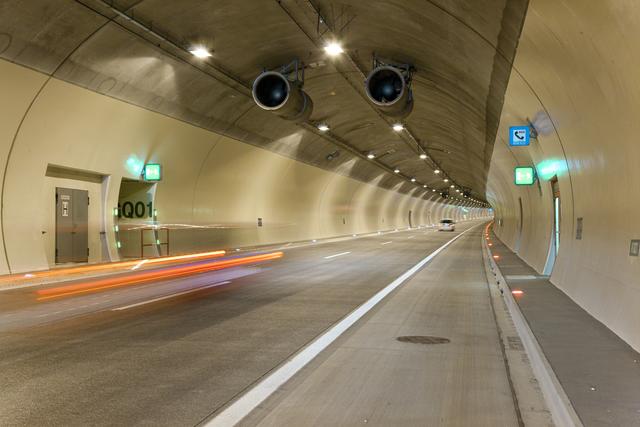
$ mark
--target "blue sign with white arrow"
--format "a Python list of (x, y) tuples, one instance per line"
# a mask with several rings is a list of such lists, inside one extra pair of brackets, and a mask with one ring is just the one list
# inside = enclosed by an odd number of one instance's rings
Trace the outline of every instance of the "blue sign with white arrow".
[(526, 146), (530, 145), (530, 130), (528, 126), (513, 126), (509, 128), (509, 142), (510, 146)]

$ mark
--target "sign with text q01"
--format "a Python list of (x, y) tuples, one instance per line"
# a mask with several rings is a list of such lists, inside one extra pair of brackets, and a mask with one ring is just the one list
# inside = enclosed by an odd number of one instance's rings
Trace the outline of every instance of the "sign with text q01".
[(143, 170), (143, 179), (146, 181), (160, 181), (162, 177), (162, 172), (160, 164), (145, 164)]
[(524, 167), (516, 167), (514, 170), (514, 177), (515, 185), (533, 185), (536, 179), (535, 167), (530, 166), (526, 166)]
[(528, 126), (513, 126), (509, 128), (509, 142), (510, 146), (530, 146), (530, 130)]

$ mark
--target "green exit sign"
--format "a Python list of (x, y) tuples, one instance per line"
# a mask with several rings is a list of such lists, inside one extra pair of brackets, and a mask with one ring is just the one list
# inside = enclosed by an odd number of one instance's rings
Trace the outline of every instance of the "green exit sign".
[(162, 172), (160, 164), (146, 164), (143, 169), (143, 179), (146, 181), (160, 181), (162, 177)]
[(536, 177), (535, 168), (530, 166), (524, 167), (516, 167), (514, 171), (515, 185), (533, 185), (535, 181)]

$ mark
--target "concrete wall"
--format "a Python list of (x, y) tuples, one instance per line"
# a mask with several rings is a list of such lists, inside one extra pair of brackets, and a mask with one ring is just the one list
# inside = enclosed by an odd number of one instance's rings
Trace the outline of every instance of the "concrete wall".
[[(117, 205), (122, 178), (137, 179), (144, 162), (162, 163), (164, 178), (157, 186), (154, 202), (160, 225), (171, 227), (171, 253), (319, 238), (408, 226), (408, 212), (412, 211), (413, 225), (425, 225), (445, 217), (462, 218), (462, 210), (429, 201), (433, 194), (417, 190), (408, 196), (376, 187), (376, 182), (366, 183), (320, 169), (87, 90), (5, 61), (0, 60), (0, 161), (3, 175), (1, 228), (3, 243), (0, 247), (0, 272), (16, 272), (46, 268), (53, 265), (55, 223), (52, 192), (56, 185), (90, 189), (92, 196), (90, 235), (90, 261), (119, 258), (113, 210)], [(46, 176), (48, 165), (103, 178), (97, 184)], [(474, 209), (468, 214), (470, 218), (484, 213)], [(295, 143), (296, 135), (288, 135), (287, 143)], [(257, 227), (257, 218), (263, 218), (263, 227)]]
[[(640, 64), (640, 51), (635, 48), (640, 37), (640, 8), (636, 2), (564, 0), (531, 0), (507, 93), (489, 176), (488, 196), (502, 222), (496, 229), (499, 236), (537, 271), (543, 272), (548, 253), (553, 221), (550, 175), (558, 175), (562, 202), (561, 243), (550, 280), (584, 308), (638, 350), (640, 345), (640, 258), (629, 256), (630, 239), (640, 239), (640, 180), (638, 176), (640, 149), (637, 136), (640, 129), (640, 85), (637, 74)], [(527, 118), (531, 119), (542, 135), (528, 148), (508, 147), (508, 126), (525, 124)], [(541, 176), (539, 187), (517, 188), (513, 185), (513, 168), (517, 165), (536, 165)], [(522, 237), (519, 232), (519, 197), (523, 199), (524, 217)], [(576, 239), (577, 218), (583, 218), (583, 235), (581, 240)]]

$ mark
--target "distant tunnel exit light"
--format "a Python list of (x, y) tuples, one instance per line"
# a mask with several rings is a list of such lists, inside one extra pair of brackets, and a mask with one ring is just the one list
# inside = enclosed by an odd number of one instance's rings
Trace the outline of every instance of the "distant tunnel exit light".
[(160, 164), (146, 164), (143, 169), (143, 179), (146, 181), (160, 181), (162, 178), (162, 169)]
[(534, 167), (530, 166), (526, 166), (522, 167), (516, 167), (514, 170), (514, 175), (515, 185), (533, 185), (536, 179), (536, 175)]

